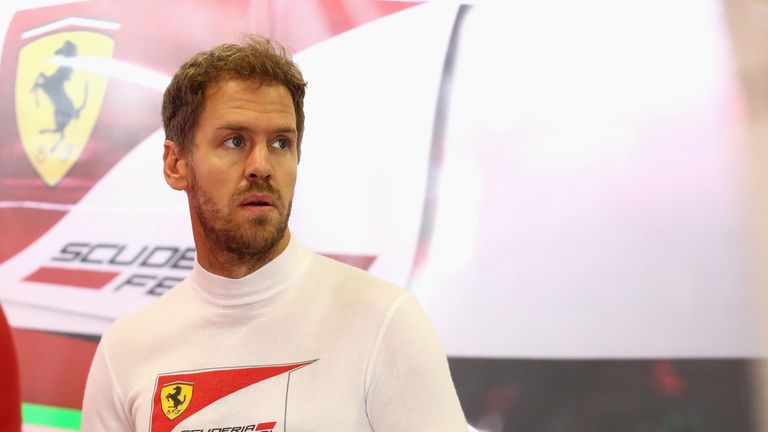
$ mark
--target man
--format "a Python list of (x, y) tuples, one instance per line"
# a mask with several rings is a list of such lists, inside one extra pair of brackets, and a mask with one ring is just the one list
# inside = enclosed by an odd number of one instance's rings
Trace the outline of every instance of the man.
[(209, 431), (214, 432), (298, 431), (467, 431), (466, 425), (439, 341), (419, 304), (410, 293), (353, 268), (313, 253), (292, 238), (288, 226), (304, 124), (303, 103), (305, 83), (299, 70), (278, 43), (250, 36), (242, 45), (226, 44), (198, 54), (180, 68), (165, 93), (162, 111), (165, 131), (164, 172), (168, 185), (187, 194), (197, 254), (196, 266), (189, 277), (146, 310), (117, 321), (101, 340), (89, 376), (83, 408), (82, 431)]

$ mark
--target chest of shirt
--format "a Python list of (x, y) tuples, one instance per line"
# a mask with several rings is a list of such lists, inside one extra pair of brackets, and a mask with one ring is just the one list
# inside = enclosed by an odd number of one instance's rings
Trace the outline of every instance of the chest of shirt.
[(349, 357), (336, 356), (331, 352), (325, 352), (316, 357), (310, 354), (285, 362), (275, 358), (249, 363), (216, 365), (212, 363), (202, 368), (200, 362), (192, 362), (197, 367), (180, 370), (153, 370), (144, 366), (144, 379), (136, 381), (128, 397), (129, 411), (137, 431), (144, 430), (152, 432), (211, 432), (282, 431), (367, 430), (366, 407), (366, 362), (351, 362)]

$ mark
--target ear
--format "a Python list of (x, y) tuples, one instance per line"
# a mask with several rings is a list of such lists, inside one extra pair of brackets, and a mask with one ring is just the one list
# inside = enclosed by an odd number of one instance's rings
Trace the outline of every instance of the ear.
[(164, 151), (163, 155), (164, 167), (164, 176), (167, 183), (170, 187), (176, 190), (185, 190), (189, 184), (189, 170), (187, 157), (182, 156), (178, 144), (167, 139), (164, 143)]

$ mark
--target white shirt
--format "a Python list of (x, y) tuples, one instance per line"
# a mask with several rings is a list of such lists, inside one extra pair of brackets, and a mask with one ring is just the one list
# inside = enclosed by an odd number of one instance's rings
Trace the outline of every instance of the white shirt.
[(418, 301), (408, 292), (354, 268), (315, 254), (292, 239), (282, 254), (252, 274), (235, 280), (211, 274), (197, 264), (190, 276), (147, 309), (117, 321), (102, 338), (93, 361), (86, 388), (82, 418), (82, 431), (222, 432), (271, 431), (297, 432), (346, 431), (404, 432), (413, 431), (468, 431), (440, 342)]

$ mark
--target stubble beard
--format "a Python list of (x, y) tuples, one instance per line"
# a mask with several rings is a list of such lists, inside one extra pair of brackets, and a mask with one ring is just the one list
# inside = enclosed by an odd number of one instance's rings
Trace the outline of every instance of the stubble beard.
[[(292, 199), (286, 207), (279, 191), (267, 182), (251, 183), (249, 187), (235, 193), (226, 209), (218, 208), (213, 199), (198, 183), (192, 173), (191, 180), (192, 199), (194, 210), (206, 240), (211, 246), (211, 258), (223, 263), (240, 265), (245, 264), (260, 266), (276, 255), (275, 251), (286, 233), (292, 206)], [(238, 221), (233, 213), (237, 211), (241, 198), (252, 193), (267, 194), (273, 197), (274, 206), (277, 211), (277, 218), (261, 215), (251, 215)]]

